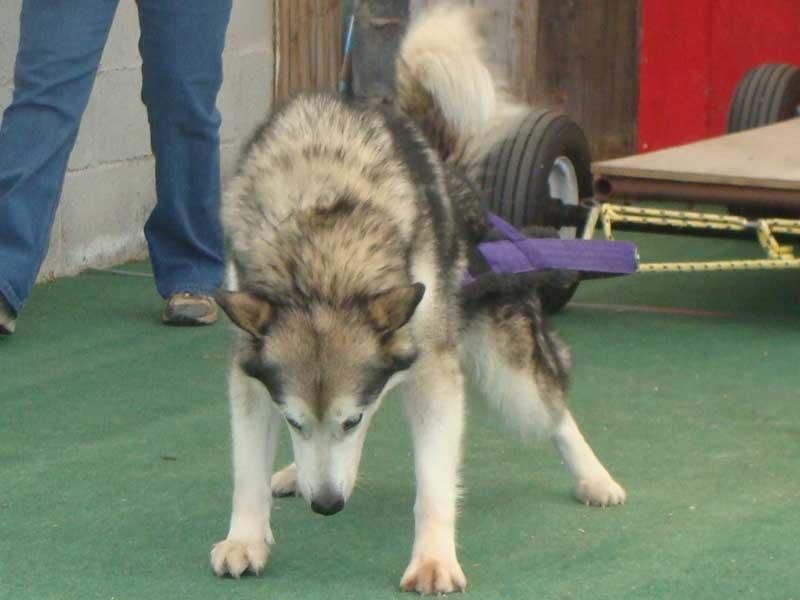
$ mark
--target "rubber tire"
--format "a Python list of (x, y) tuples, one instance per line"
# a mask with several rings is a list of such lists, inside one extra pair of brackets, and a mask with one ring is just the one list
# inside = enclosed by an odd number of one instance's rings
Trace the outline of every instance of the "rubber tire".
[[(735, 90), (728, 114), (727, 133), (733, 133), (779, 122), (797, 116), (797, 108), (800, 103), (800, 68), (790, 64), (778, 63), (768, 63), (752, 68), (742, 77)], [(729, 213), (753, 220), (764, 218), (800, 218), (800, 210), (759, 208), (734, 205), (728, 208)]]
[[(516, 133), (499, 144), (485, 159), (479, 180), (489, 209), (519, 229), (534, 226), (551, 228), (558, 225), (549, 209), (553, 202), (549, 192), (548, 179), (554, 163), (559, 156), (567, 156), (575, 169), (580, 199), (593, 195), (593, 182), (591, 170), (591, 155), (586, 138), (579, 126), (567, 116), (544, 109), (535, 109), (526, 118)], [(568, 286), (549, 286), (540, 290), (542, 305), (547, 312), (553, 313), (563, 308), (573, 296), (578, 284), (575, 278), (567, 278)]]
[(767, 63), (751, 69), (742, 77), (736, 88), (729, 110), (727, 124), (727, 133), (733, 133), (779, 122), (797, 116), (797, 108), (800, 103), (800, 68), (790, 64), (778, 63)]

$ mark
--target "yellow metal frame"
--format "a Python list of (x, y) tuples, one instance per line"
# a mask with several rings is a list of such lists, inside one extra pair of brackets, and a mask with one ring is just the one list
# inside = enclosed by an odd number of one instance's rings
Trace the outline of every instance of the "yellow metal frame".
[[(613, 240), (613, 223), (641, 224), (674, 227), (678, 229), (699, 229), (723, 231), (748, 231), (754, 228), (749, 220), (740, 216), (626, 206), (604, 203), (595, 205), (589, 213), (583, 235), (584, 239), (591, 239), (598, 222), (601, 223), (606, 239)], [(779, 244), (773, 234), (800, 235), (800, 220), (784, 219), (761, 219), (754, 222), (758, 240), (767, 255), (765, 259), (684, 262), (640, 263), (638, 270), (642, 272), (669, 272), (735, 270), (778, 269), (800, 268), (800, 258), (795, 257), (793, 246)]]

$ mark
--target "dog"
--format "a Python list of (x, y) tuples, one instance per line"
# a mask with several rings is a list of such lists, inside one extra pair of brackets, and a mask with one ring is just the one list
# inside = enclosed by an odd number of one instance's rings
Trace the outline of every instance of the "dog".
[[(411, 23), (398, 54), (393, 107), (359, 106), (329, 94), (300, 95), (275, 113), (256, 132), (222, 200), (222, 220), (229, 250), (228, 289), (218, 293), (217, 301), (236, 327), (230, 364), (229, 393), (232, 418), (234, 482), (232, 517), (227, 537), (213, 546), (210, 563), (216, 575), (263, 571), (273, 542), (270, 524), (271, 496), (294, 493), (305, 498), (314, 512), (330, 516), (342, 510), (353, 492), (366, 433), (387, 392), (401, 383), (413, 437), (416, 476), (415, 535), (410, 561), (400, 581), (401, 589), (430, 595), (465, 590), (466, 579), (456, 553), (456, 520), (464, 413), (464, 379), (471, 379), (509, 424), (525, 435), (553, 438), (574, 478), (576, 498), (589, 505), (604, 506), (623, 503), (626, 494), (587, 445), (565, 403), (570, 359), (568, 349), (544, 321), (535, 289), (510, 285), (475, 291), (463, 285), (470, 249), (488, 234), (487, 220), (472, 182), (486, 154), (515, 127), (530, 109), (512, 98), (489, 66), (474, 12), (462, 6), (434, 8)], [(284, 422), (290, 430), (295, 462), (273, 476), (276, 443)]]

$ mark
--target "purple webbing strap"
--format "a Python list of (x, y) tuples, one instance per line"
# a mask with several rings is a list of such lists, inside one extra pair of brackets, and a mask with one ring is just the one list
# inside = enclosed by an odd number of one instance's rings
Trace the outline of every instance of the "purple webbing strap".
[[(629, 274), (636, 272), (638, 265), (636, 247), (628, 242), (596, 240), (566, 240), (547, 238), (527, 238), (510, 224), (493, 213), (489, 213), (489, 219), (492, 225), (505, 236), (507, 240), (479, 243), (478, 249), (494, 273), (506, 273), (511, 274), (542, 270), (568, 270), (577, 271), (587, 278)], [(472, 283), (476, 278), (470, 274), (466, 274), (465, 283)]]
[(513, 242), (521, 242), (528, 239), (512, 225), (494, 213), (490, 212), (488, 214), (488, 219), (492, 226), (494, 227), (509, 240)]

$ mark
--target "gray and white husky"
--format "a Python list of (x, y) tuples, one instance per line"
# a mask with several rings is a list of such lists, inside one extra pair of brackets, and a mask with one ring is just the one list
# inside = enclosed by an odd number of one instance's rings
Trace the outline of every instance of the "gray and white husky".
[[(473, 294), (463, 284), (469, 248), (486, 234), (486, 221), (469, 179), (492, 146), (516, 126), (529, 109), (508, 96), (485, 60), (484, 44), (469, 8), (447, 6), (427, 12), (410, 25), (398, 55), (395, 105), (388, 109), (358, 107), (331, 95), (306, 95), (292, 100), (257, 131), (224, 198), (222, 216), (230, 251), (229, 289), (218, 294), (219, 303), (237, 327), (230, 369), (229, 389), (232, 417), (234, 478), (233, 507), (228, 537), (212, 547), (211, 562), (217, 575), (263, 571), (273, 540), (270, 525), (271, 495), (295, 493), (305, 498), (313, 511), (329, 516), (343, 509), (355, 486), (363, 444), (371, 421), (388, 391), (402, 381), (413, 438), (416, 470), (415, 535), (411, 559), (400, 582), (402, 589), (427, 594), (465, 590), (466, 579), (457, 558), (455, 536), (464, 412), (464, 377), (473, 378), (483, 393), (513, 427), (527, 434), (553, 437), (574, 478), (577, 499), (600, 507), (624, 502), (625, 493), (589, 448), (565, 404), (569, 351), (543, 321), (535, 291), (503, 288)], [(276, 445), (283, 422), (288, 424), (296, 462), (273, 475)]]

